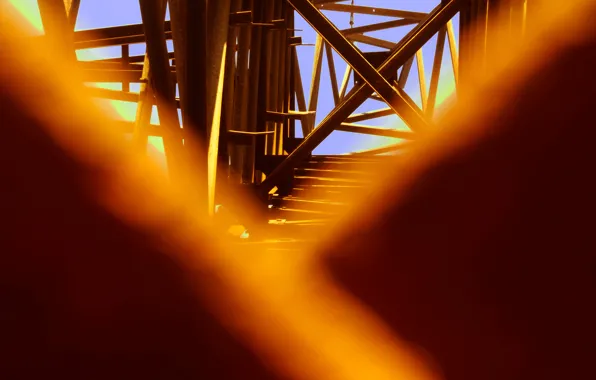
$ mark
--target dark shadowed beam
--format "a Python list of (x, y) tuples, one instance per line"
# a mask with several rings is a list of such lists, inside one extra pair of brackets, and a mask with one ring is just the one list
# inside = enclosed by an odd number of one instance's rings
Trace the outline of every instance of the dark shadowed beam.
[[(259, 188), (260, 195), (265, 197), (269, 192), (279, 181), (283, 181), (286, 177), (292, 174), (293, 169), (311, 154), (312, 150), (318, 146), (322, 141), (332, 133), (334, 129), (359, 107), (374, 91), (364, 83), (353, 88), (319, 125), (266, 179)], [(378, 68), (382, 75), (391, 75), (410, 58), (459, 11), (461, 7), (468, 0), (451, 0), (443, 2), (430, 13), (426, 19), (419, 24), (401, 40), (393, 50), (389, 58)]]
[(148, 59), (151, 70), (150, 76), (152, 83), (156, 101), (158, 114), (163, 131), (163, 141), (170, 177), (174, 180), (178, 180), (178, 170), (184, 162), (183, 156), (181, 133), (176, 104), (174, 79), (172, 79), (165, 37), (164, 25), (165, 13), (165, 1), (145, 0), (139, 1), (145, 33)]
[(37, 0), (39, 10), (44, 30), (47, 35), (60, 36), (67, 34), (72, 35), (75, 26), (80, 4), (80, 0)]
[(386, 102), (404, 121), (411, 129), (424, 129), (428, 124), (427, 120), (417, 107), (412, 107), (412, 104), (406, 101), (399, 91), (391, 85), (387, 79), (382, 75), (378, 71), (344, 35), (321, 13), (318, 8), (307, 0), (288, 0), (296, 10), (337, 52), (363, 79), (377, 94), (383, 98)]
[[(236, 58), (236, 75), (233, 105), (233, 129), (245, 132), (249, 130), (248, 122), (249, 118), (250, 75), (249, 74), (249, 61), (256, 58), (250, 55), (252, 36), (253, 31), (251, 26), (247, 24), (243, 24), (238, 26), (238, 52)], [(241, 183), (243, 179), (247, 176), (244, 172), (246, 166), (247, 153), (249, 147), (235, 145), (229, 147), (233, 149), (231, 153), (231, 181), (235, 184)], [(250, 4), (243, 4), (242, 10), (250, 9)]]
[(74, 52), (74, 45), (73, 34), (80, 4), (80, 0), (38, 0), (37, 2), (45, 34), (51, 38), (52, 43), (57, 44), (56, 48), (63, 52), (69, 58), (76, 60), (76, 55)]
[[(227, 181), (231, 174), (230, 159), (228, 158), (237, 156), (232, 147), (228, 145), (228, 131), (234, 129), (234, 102), (237, 70), (236, 63), (236, 49), (228, 48), (236, 45), (239, 38), (240, 26), (230, 23), (227, 40), (226, 61), (222, 108), (222, 125), (220, 132), (218, 155), (220, 162), (220, 167), (225, 165), (226, 171), (218, 171), (218, 181), (221, 179)], [(242, 11), (242, 0), (232, 0), (230, 6), (230, 13), (236, 13)], [(238, 52), (240, 48), (238, 43)], [(226, 173), (226, 176), (221, 174)]]
[[(251, 34), (248, 71), (247, 108), (247, 131), (252, 132), (257, 132), (257, 128), (263, 116), (264, 112), (259, 112), (260, 108), (265, 109), (259, 104), (265, 101), (264, 93), (265, 89), (262, 85), (262, 70), (266, 65), (266, 60), (262, 59), (262, 52), (266, 47), (264, 34), (266, 33), (263, 25), (266, 20), (265, 4), (264, 1), (256, 0), (252, 2), (253, 21), (258, 24), (251, 27)], [(254, 183), (256, 177), (255, 168), (255, 154), (257, 150), (256, 143), (245, 152), (243, 159), (242, 181), (245, 183)], [(264, 127), (264, 122), (260, 123)]]
[(493, 20), (496, 21), (492, 16), (497, 14), (500, 7), (498, 0), (491, 0), (492, 5), (492, 9), (489, 13), (489, 0), (469, 0), (462, 8), (460, 15), (459, 38), (459, 90), (465, 92), (469, 87), (473, 86), (473, 77), (472, 73), (483, 71), (486, 67), (486, 62), (490, 63), (490, 57), (487, 62), (487, 43), (493, 45), (493, 42), (488, 32)]
[(215, 188), (223, 96), (227, 42), (229, 28), (230, 0), (211, 2), (209, 7), (207, 0), (170, 0), (170, 7), (175, 53), (183, 120), (184, 127), (194, 132), (193, 137), (186, 140), (185, 145), (193, 157), (193, 166), (197, 168), (196, 173), (200, 175), (201, 189), (197, 189), (200, 203), (204, 203), (206, 212), (212, 214), (214, 210)]
[[(207, 47), (207, 2), (203, 0), (196, 1), (192, 0), (169, 0), (170, 14), (178, 83), (182, 113), (182, 123), (187, 128), (192, 129), (198, 139), (204, 144), (201, 148), (205, 149), (208, 138), (207, 115), (207, 67), (206, 56), (208, 52)], [(189, 146), (198, 142), (193, 143), (189, 142)]]

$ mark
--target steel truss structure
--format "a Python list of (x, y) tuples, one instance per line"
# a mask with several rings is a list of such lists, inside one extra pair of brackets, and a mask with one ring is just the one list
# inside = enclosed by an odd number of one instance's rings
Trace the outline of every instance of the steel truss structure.
[[(132, 133), (135, 149), (146, 149), (148, 136), (162, 136), (170, 174), (175, 179), (177, 166), (190, 158), (184, 152), (191, 151), (199, 173), (206, 173), (204, 198), (211, 211), (219, 195), (216, 184), (222, 181), (251, 188), (267, 204), (286, 201), (296, 203), (313, 201), (313, 196), (286, 198), (288, 194), (305, 189), (304, 179), (321, 180), (316, 174), (323, 164), (332, 169), (346, 162), (361, 166), (364, 179), (367, 165), (377, 162), (383, 154), (403, 149), (433, 122), (444, 51), (450, 55), (457, 91), (465, 91), (469, 69), (484, 65), (490, 57), (490, 46), (495, 43), (491, 31), (496, 14), (509, 13), (511, 33), (523, 34), (532, 0), (439, 0), (431, 13), (422, 13), (398, 9), (400, 1), (393, 2), (395, 9), (370, 7), (362, 0), (358, 2), (322, 0), (138, 0), (143, 24), (79, 31), (73, 31), (81, 0), (37, 0), (46, 34), (53, 34), (64, 42), (59, 48), (70, 57), (75, 50), (113, 46), (121, 46), (121, 57), (78, 62), (86, 82), (113, 82), (122, 84), (122, 92), (92, 87), (93, 95), (101, 98), (138, 103), (135, 122), (121, 122), (123, 132)], [(399, 143), (346, 156), (318, 157), (312, 153), (334, 130), (401, 139)], [(295, 15), (299, 15), (317, 32), (310, 95), (307, 100), (303, 86), (298, 47), (303, 44), (299, 30), (295, 29)], [(317, 105), (324, 51), (330, 74), (334, 109), (316, 125)], [(340, 29), (325, 16), (326, 12), (385, 16), (375, 23)], [(359, 123), (395, 113), (409, 127), (407, 131), (369, 126)], [(394, 42), (370, 36), (370, 32), (406, 26), (413, 27), (400, 41)], [(436, 35), (430, 85), (425, 77), (422, 48)], [(417, 67), (421, 102), (416, 102), (405, 90), (405, 85), (415, 61)], [(369, 98), (386, 104), (385, 108), (363, 113), (354, 113)], [(347, 68), (342, 81), (338, 81), (333, 51), (346, 61)], [(129, 45), (146, 42), (145, 55), (130, 55)], [(367, 183), (345, 176), (339, 179), (341, 186)], [(151, 125), (149, 121), (155, 104), (161, 125)], [(356, 46), (376, 46), (380, 51), (364, 52)], [(130, 83), (140, 83), (140, 92), (130, 92)], [(173, 40), (173, 52), (167, 50), (167, 40)], [(165, 21), (166, 3), (170, 12), (170, 21)], [(297, 137), (298, 123), (303, 137)], [(350, 86), (351, 74), (355, 83)]]

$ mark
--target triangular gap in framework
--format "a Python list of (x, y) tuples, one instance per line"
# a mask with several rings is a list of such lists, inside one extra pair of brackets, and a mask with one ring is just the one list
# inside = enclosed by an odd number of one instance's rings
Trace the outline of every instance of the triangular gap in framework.
[[(326, 43), (323, 39), (321, 50), (322, 48), (321, 60), (320, 62), (321, 68), (316, 109), (316, 125), (318, 125), (333, 109), (335, 107), (333, 93), (331, 85), (330, 71), (329, 71), (327, 58)], [(310, 101), (310, 98), (307, 103), (307, 105)], [(315, 55), (316, 53), (316, 46), (315, 48)]]
[[(353, 71), (344, 59), (332, 48), (334, 61), (336, 69), (336, 73), (339, 90), (341, 96), (342, 88), (342, 84), (344, 83), (344, 79), (347, 80), (346, 85), (345, 91), (344, 95), (348, 93), (353, 87)], [(350, 69), (349, 73), (349, 77), (345, 78), (347, 68)]]
[(309, 99), (309, 94), (311, 90), (311, 86), (313, 63), (315, 46), (314, 46), (317, 36), (316, 32), (302, 17), (298, 12), (294, 12), (295, 17), (294, 22), (294, 28), (302, 31), (296, 34), (301, 37), (304, 45), (300, 45), (296, 46), (296, 51), (299, 63), (300, 69), (302, 86), (304, 91), (306, 104), (308, 105)]
[[(437, 44), (438, 37), (438, 33), (435, 33), (426, 43), (422, 48), (422, 54), (424, 66), (424, 70), (425, 84), (427, 91), (427, 97), (429, 92), (432, 75)], [(416, 69), (418, 68), (416, 65)]]
[(422, 104), (420, 92), (419, 79), (418, 72), (418, 68), (415, 57), (414, 55), (414, 60), (410, 69), (404, 89), (406, 93), (414, 102), (418, 107), (422, 108)]
[(434, 119), (440, 117), (445, 111), (448, 108), (455, 102), (457, 98), (455, 77), (453, 70), (453, 64), (450, 51), (449, 50), (449, 44), (447, 40), (443, 56), (443, 61), (440, 74), (434, 115)]
[[(329, 45), (332, 53), (332, 58), (335, 69), (335, 79), (337, 83), (338, 91), (341, 99), (341, 89), (344, 76), (346, 69), (348, 66), (347, 64), (335, 50)], [(328, 70), (329, 68), (326, 54), (326, 64)], [(330, 80), (331, 78), (331, 72), (330, 74)]]

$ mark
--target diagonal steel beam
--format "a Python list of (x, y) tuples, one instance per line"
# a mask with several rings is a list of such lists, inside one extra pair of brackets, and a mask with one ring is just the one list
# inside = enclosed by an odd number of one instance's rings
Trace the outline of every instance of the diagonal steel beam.
[(411, 129), (419, 129), (423, 128), (428, 124), (424, 116), (417, 107), (413, 107), (408, 103), (397, 89), (393, 87), (385, 77), (379, 73), (376, 69), (346, 37), (328, 20), (314, 4), (307, 0), (288, 0), (296, 10), (338, 53), (363, 79), (377, 94), (383, 98), (387, 103), (404, 121)]
[(166, 4), (164, 0), (139, 0), (141, 14), (146, 40), (146, 52), (151, 72), (151, 80), (156, 100), (158, 114), (163, 131), (163, 143), (171, 178), (175, 180), (179, 178), (179, 169), (183, 163), (182, 154), (182, 140), (175, 96), (175, 84), (172, 78), (165, 37), (164, 24)]
[[(318, 146), (322, 141), (332, 133), (334, 129), (360, 106), (374, 91), (366, 84), (360, 84), (352, 89), (309, 136), (264, 180), (259, 189), (261, 196), (267, 196), (270, 190), (286, 177), (292, 174), (293, 169), (311, 154), (312, 150)], [(401, 66), (453, 17), (468, 0), (446, 0), (433, 10), (424, 21), (419, 24), (398, 43), (387, 60), (379, 68), (381, 75), (388, 75), (396, 70)]]

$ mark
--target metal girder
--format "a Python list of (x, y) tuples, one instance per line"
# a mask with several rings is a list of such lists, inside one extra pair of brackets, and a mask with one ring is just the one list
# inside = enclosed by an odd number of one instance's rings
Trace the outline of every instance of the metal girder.
[(381, 128), (372, 126), (362, 125), (350, 123), (341, 123), (335, 130), (342, 131), (363, 134), (374, 135), (378, 136), (405, 139), (409, 140), (414, 139), (415, 135), (414, 133), (407, 131), (401, 131), (393, 129)]
[(180, 128), (175, 97), (175, 89), (171, 74), (171, 70), (169, 62), (164, 29), (165, 7), (165, 1), (139, 0), (142, 18), (145, 31), (148, 60), (151, 68), (151, 80), (155, 94), (157, 109), (164, 136), (163, 140), (165, 152), (170, 172), (173, 179), (178, 179), (178, 170), (182, 164), (182, 140), (180, 136)]
[[(364, 102), (374, 91), (365, 84), (360, 84), (352, 89), (311, 134), (305, 138), (301, 144), (264, 180), (259, 189), (260, 196), (266, 196), (272, 188), (289, 175), (297, 165), (310, 155), (313, 149), (317, 147), (331, 132)], [(430, 13), (426, 19), (419, 24), (401, 40), (393, 50), (390, 56), (379, 68), (380, 74), (389, 75), (400, 67), (411, 57), (460, 10), (461, 5), (467, 3), (469, 0), (448, 0), (443, 2)]]
[(80, 4), (80, 0), (38, 0), (37, 2), (45, 34), (51, 37), (50, 42), (57, 44), (56, 48), (64, 52), (65, 56), (76, 61), (76, 55), (73, 49), (73, 34)]
[(212, 214), (214, 209), (214, 197), (221, 116), (221, 106), (223, 97), (225, 66), (230, 13), (230, 0), (221, 0), (209, 7), (207, 0), (169, 0), (177, 70), (183, 123), (186, 128), (195, 132), (185, 142), (185, 149), (190, 150), (190, 156), (195, 160), (194, 164), (199, 166), (200, 183), (202, 187), (198, 191), (199, 202), (205, 206), (205, 212)]
[(427, 122), (424, 116), (418, 108), (407, 102), (398, 90), (392, 86), (386, 78), (380, 74), (352, 43), (321, 13), (317, 7), (307, 0), (287, 0), (296, 10), (338, 53), (363, 79), (380, 96), (384, 99), (387, 103), (404, 121), (411, 129), (421, 129), (427, 126)]
[(458, 86), (459, 70), (459, 60), (456, 43), (455, 38), (455, 34), (453, 28), (453, 24), (451, 20), (447, 24), (446, 29), (447, 27), (447, 34), (450, 52), (450, 55), (456, 88), (456, 90)]
[(346, 122), (355, 122), (367, 120), (393, 115), (393, 111), (389, 108), (382, 109), (370, 111), (358, 114), (354, 114), (346, 118)]
[[(99, 59), (91, 61), (86, 61), (84, 62), (105, 63), (121, 63), (122, 59), (120, 57), (117, 57), (113, 58), (109, 58)], [(144, 55), (133, 55), (135, 56), (131, 56), (127, 59), (129, 64), (138, 63), (143, 63), (145, 60), (146, 56)], [(169, 52), (168, 55), (168, 59), (174, 59), (175, 57), (173, 52)]]
[[(143, 23), (127, 25), (103, 28), (78, 31), (74, 32), (74, 48), (78, 50), (83, 49), (95, 48), (145, 42)], [(172, 39), (171, 25), (170, 21), (164, 22), (165, 39)]]
[(390, 21), (356, 27), (340, 30), (345, 35), (358, 34), (375, 31), (382, 30), (403, 26), (416, 24), (420, 21), (409, 19), (400, 19), (396, 20)]
[(332, 48), (329, 44), (325, 44), (325, 53), (327, 58), (328, 64), (329, 73), (331, 81), (332, 92), (334, 100), (334, 105), (337, 105), (339, 102), (339, 88), (337, 80), (337, 76), (335, 66)]
[[(320, 81), (322, 69), (322, 63), (324, 42), (322, 37), (318, 34), (317, 36), (313, 61), (312, 75), (309, 99), (308, 111), (316, 113), (318, 102), (318, 98), (320, 87)], [(314, 129), (315, 123), (315, 119), (314, 115), (312, 119), (308, 119), (308, 132), (310, 133)]]
[(365, 14), (377, 16), (397, 17), (406, 19), (417, 20), (422, 20), (428, 15), (425, 13), (408, 11), (373, 7), (360, 6), (345, 4), (328, 4), (330, 5), (317, 4), (316, 7), (324, 10), (360, 14)]
[(390, 50), (395, 47), (396, 43), (389, 41), (369, 36), (359, 33), (349, 34), (347, 37), (350, 41), (363, 43), (369, 45), (379, 47)]
[(444, 50), (447, 32), (447, 28), (445, 27), (438, 33), (434, 59), (432, 72), (429, 91), (427, 106), (426, 110), (428, 117), (433, 118), (434, 112), (436, 105), (436, 100), (440, 78), (441, 69)]
[(64, 34), (72, 35), (80, 3), (80, 0), (37, 0), (39, 10), (44, 30), (47, 35), (52, 35), (64, 38)]
[(207, 104), (207, 151), (207, 207), (209, 216), (215, 213), (215, 195), (217, 178), (219, 143), (220, 145), (220, 132), (222, 125), (221, 120), (226, 68), (227, 54), (228, 49), (233, 50), (233, 46), (228, 46), (229, 23), (231, 0), (219, 0), (216, 5), (213, 1), (209, 2), (207, 38), (210, 48), (207, 57)]
[(384, 154), (391, 153), (398, 151), (402, 151), (412, 146), (413, 142), (409, 141), (407, 142), (403, 142), (389, 145), (381, 147), (351, 153), (352, 156), (372, 156)]
[[(205, 0), (196, 1), (184, 0), (169, 0), (174, 52), (177, 68), (177, 75), (182, 112), (182, 123), (188, 128), (193, 130), (197, 137), (203, 141), (207, 141), (208, 137), (206, 100), (207, 96), (206, 62), (207, 44), (206, 28), (207, 16), (207, 5)], [(195, 142), (189, 142), (193, 146)]]
[(139, 152), (145, 152), (147, 148), (148, 138), (148, 129), (150, 122), (153, 105), (155, 103), (154, 96), (154, 92), (152, 86), (149, 82), (151, 78), (151, 66), (149, 60), (148, 54), (145, 54), (143, 69), (141, 78), (145, 80), (145, 82), (141, 83), (139, 92), (133, 132), (133, 147)]

